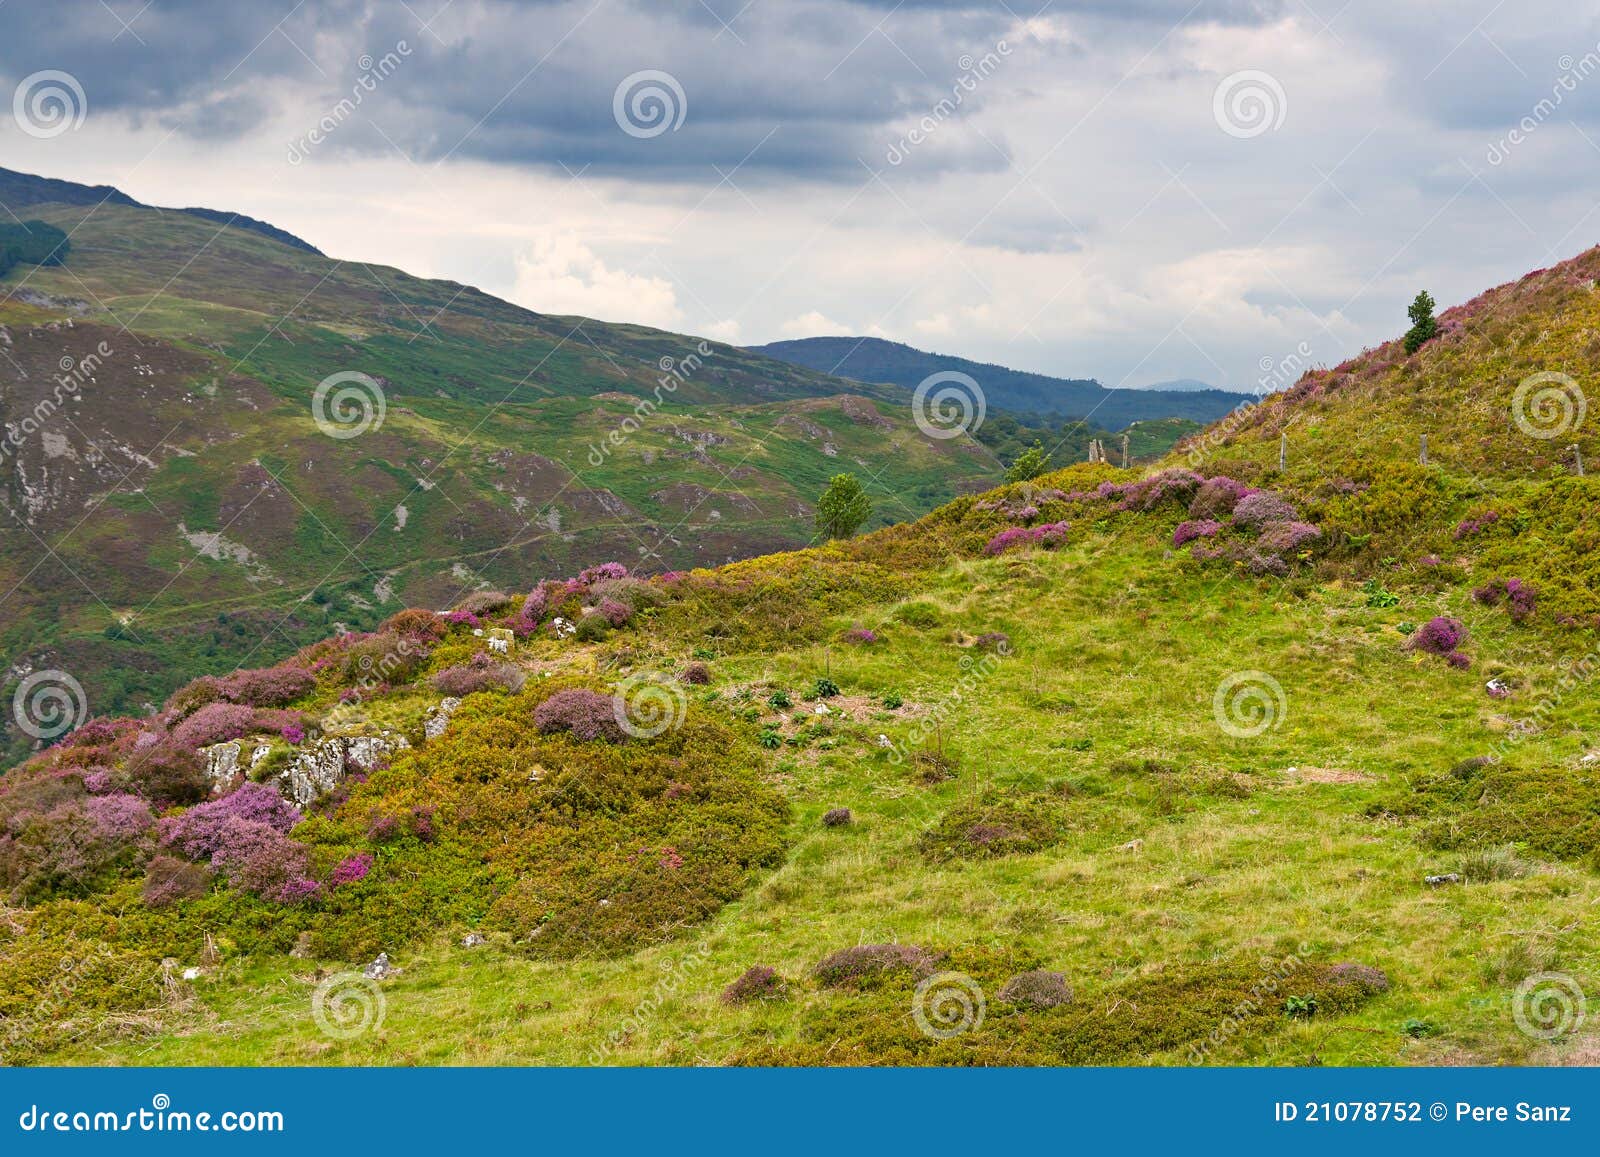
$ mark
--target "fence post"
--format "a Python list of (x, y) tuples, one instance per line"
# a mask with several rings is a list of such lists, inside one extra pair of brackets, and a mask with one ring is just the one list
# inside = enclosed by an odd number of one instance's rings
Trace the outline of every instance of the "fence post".
[(1420, 463), (1424, 465), (1428, 464), (1429, 459), (1428, 454), (1428, 436), (1425, 432), (1421, 437)]
[(1125, 433), (1122, 436), (1121, 448), (1122, 468), (1127, 469), (1129, 465), (1129, 446), (1130, 442), (1129, 435)]
[(1287, 434), (1285, 432), (1280, 434), (1280, 446), (1279, 469), (1282, 473), (1286, 468), (1287, 446)]

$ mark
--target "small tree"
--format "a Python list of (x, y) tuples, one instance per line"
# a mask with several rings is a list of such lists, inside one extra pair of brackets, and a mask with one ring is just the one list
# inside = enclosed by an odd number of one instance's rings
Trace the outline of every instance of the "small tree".
[(1424, 344), (1435, 336), (1437, 331), (1437, 323), (1433, 315), (1435, 301), (1425, 289), (1418, 294), (1408, 309), (1408, 316), (1413, 325), (1405, 336), (1404, 345), (1408, 354), (1414, 353)]
[(1040, 441), (1036, 440), (1032, 446), (1026, 449), (1013, 461), (1006, 474), (1006, 480), (1011, 483), (1026, 482), (1045, 474), (1049, 467), (1051, 456), (1049, 452), (1044, 450)]
[(872, 505), (860, 482), (851, 473), (841, 473), (832, 478), (820, 498), (816, 509), (815, 522), (820, 535), (829, 539), (843, 539), (852, 537), (872, 513)]

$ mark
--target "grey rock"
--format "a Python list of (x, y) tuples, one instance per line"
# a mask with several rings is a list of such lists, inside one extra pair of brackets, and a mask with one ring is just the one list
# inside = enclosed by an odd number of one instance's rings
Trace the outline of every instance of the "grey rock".
[(401, 970), (392, 966), (386, 953), (380, 953), (375, 960), (363, 968), (363, 977), (372, 980), (381, 980), (397, 974)]
[(1458, 884), (1462, 882), (1462, 877), (1457, 873), (1452, 872), (1439, 875), (1433, 875), (1425, 876), (1425, 883), (1430, 886), (1437, 887), (1452, 884)]
[(432, 740), (442, 736), (448, 727), (450, 718), (461, 702), (460, 697), (445, 697), (437, 706), (427, 709), (424, 725), (424, 734), (427, 739)]

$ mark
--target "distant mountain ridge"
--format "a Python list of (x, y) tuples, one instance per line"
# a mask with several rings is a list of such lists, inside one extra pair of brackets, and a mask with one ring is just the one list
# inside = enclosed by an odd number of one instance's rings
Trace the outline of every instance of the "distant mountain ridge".
[(228, 211), (197, 207), (169, 209), (146, 205), (113, 187), (104, 185), (91, 186), (64, 180), (39, 176), (0, 167), (0, 202), (14, 211), (22, 207), (42, 204), (91, 206), (108, 204), (132, 208), (153, 208), (159, 211), (183, 213), (222, 225), (230, 225), (257, 233), (306, 252), (322, 256), (322, 252), (301, 238), (261, 220)]
[(873, 338), (840, 336), (782, 341), (749, 348), (755, 353), (864, 382), (893, 384), (912, 389), (930, 374), (951, 371), (965, 373), (978, 382), (990, 407), (1022, 413), (1048, 414), (1091, 419), (1097, 426), (1117, 430), (1137, 421), (1176, 417), (1207, 423), (1227, 415), (1249, 396), (1205, 387), (1168, 390), (1109, 389), (1094, 379), (1063, 379), (921, 350), (902, 343)]

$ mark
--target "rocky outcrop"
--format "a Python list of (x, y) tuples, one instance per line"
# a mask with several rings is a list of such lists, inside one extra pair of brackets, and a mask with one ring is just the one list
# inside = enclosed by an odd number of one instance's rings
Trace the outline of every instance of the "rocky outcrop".
[(376, 736), (363, 736), (326, 738), (301, 750), (274, 780), (281, 794), (301, 808), (308, 806), (320, 796), (334, 789), (351, 771), (370, 772), (386, 764), (395, 753), (410, 746), (404, 736), (389, 731)]
[[(206, 774), (214, 790), (222, 789), (244, 770), (241, 766), (241, 758), (243, 754), (243, 745), (241, 741), (230, 741), (200, 749), (200, 753), (206, 762)], [(270, 744), (261, 743), (253, 745), (249, 759), (249, 769), (255, 768), (271, 751)]]
[(451, 715), (461, 705), (460, 697), (445, 697), (438, 705), (427, 709), (424, 725), (425, 739), (432, 740), (442, 736), (448, 727)]

